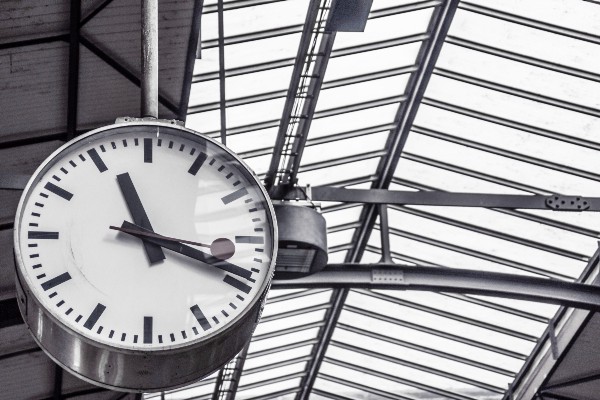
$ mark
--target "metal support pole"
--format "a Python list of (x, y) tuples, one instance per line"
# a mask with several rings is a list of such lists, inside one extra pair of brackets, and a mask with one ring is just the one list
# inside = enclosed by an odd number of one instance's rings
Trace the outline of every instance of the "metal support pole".
[(379, 210), (380, 224), (381, 251), (382, 254), (381, 263), (393, 264), (393, 261), (391, 257), (389, 230), (387, 204), (379, 204), (378, 206)]
[(142, 63), (141, 68), (142, 72), (141, 87), (141, 117), (149, 117), (158, 118), (158, 0), (142, 0), (142, 32), (141, 36), (142, 50)]

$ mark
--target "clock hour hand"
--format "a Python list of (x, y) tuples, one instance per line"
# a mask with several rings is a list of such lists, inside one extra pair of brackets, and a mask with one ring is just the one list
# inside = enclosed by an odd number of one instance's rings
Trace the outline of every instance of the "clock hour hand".
[[(129, 173), (124, 173), (117, 176), (117, 181), (125, 199), (125, 201), (135, 223), (136, 224), (144, 228), (152, 231), (153, 229), (130, 176)], [(161, 247), (155, 243), (144, 240), (142, 241), (146, 253), (151, 264), (156, 263), (165, 259), (164, 253)]]
[(136, 224), (124, 221), (120, 227), (110, 226), (111, 229), (117, 230), (132, 235), (149, 242), (160, 246), (189, 257), (206, 264), (247, 279), (251, 278), (252, 272), (243, 268), (189, 246), (182, 243), (178, 239), (166, 237), (144, 228)]

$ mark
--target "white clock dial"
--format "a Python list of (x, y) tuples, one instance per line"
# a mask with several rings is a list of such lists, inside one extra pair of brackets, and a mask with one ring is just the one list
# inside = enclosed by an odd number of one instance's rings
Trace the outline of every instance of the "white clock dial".
[(21, 259), (21, 273), (32, 293), (51, 315), (72, 331), (96, 342), (123, 349), (164, 350), (183, 346), (206, 339), (234, 323), (264, 292), (271, 277), (275, 237), (271, 210), (264, 191), (257, 181), (235, 157), (211, 141), (181, 129), (130, 125), (114, 129), (66, 147), (53, 157), (31, 183), (20, 208), (16, 241)]

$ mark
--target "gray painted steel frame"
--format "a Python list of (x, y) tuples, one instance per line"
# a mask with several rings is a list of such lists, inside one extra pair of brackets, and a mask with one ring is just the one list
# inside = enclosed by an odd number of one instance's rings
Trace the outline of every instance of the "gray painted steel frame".
[[(407, 86), (407, 100), (400, 105), (396, 119), (396, 127), (391, 133), (386, 147), (389, 151), (388, 157), (383, 157), (377, 170), (378, 179), (373, 183), (372, 188), (379, 189), (387, 188), (392, 180), (394, 171), (409, 133), (419, 105), (449, 29), (455, 12), (458, 6), (458, 0), (447, 0), (445, 4), (436, 8), (432, 16), (428, 30), (431, 33), (428, 40), (424, 42), (418, 56), (419, 69), (411, 77)], [(324, 328), (319, 335), (319, 343), (313, 350), (312, 354), (313, 360), (307, 367), (307, 373), (301, 384), (301, 390), (296, 399), (305, 400), (309, 397), (325, 354), (334, 329), (328, 330)], [(346, 258), (346, 262), (357, 262), (361, 258), (377, 217), (377, 210), (375, 206), (368, 206), (362, 211), (359, 221), (363, 221), (362, 227), (357, 230), (352, 240), (354, 247), (348, 254)], [(330, 326), (335, 327), (348, 294), (348, 289), (337, 289), (334, 294), (334, 305), (326, 316), (326, 327)]]

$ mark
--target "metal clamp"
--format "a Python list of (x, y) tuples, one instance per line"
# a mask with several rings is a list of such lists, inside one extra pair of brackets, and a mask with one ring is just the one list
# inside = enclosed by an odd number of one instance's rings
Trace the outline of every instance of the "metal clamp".
[(160, 122), (175, 125), (181, 126), (185, 126), (185, 123), (182, 121), (174, 119), (159, 119), (151, 117), (145, 117), (141, 118), (135, 117), (117, 117), (115, 123), (138, 122)]
[(590, 202), (581, 196), (574, 196), (552, 195), (546, 199), (545, 203), (547, 207), (554, 210), (563, 211), (583, 211), (589, 209), (590, 205)]
[(403, 271), (398, 270), (384, 269), (373, 269), (371, 279), (372, 283), (385, 283), (389, 284), (396, 283), (405, 283)]

